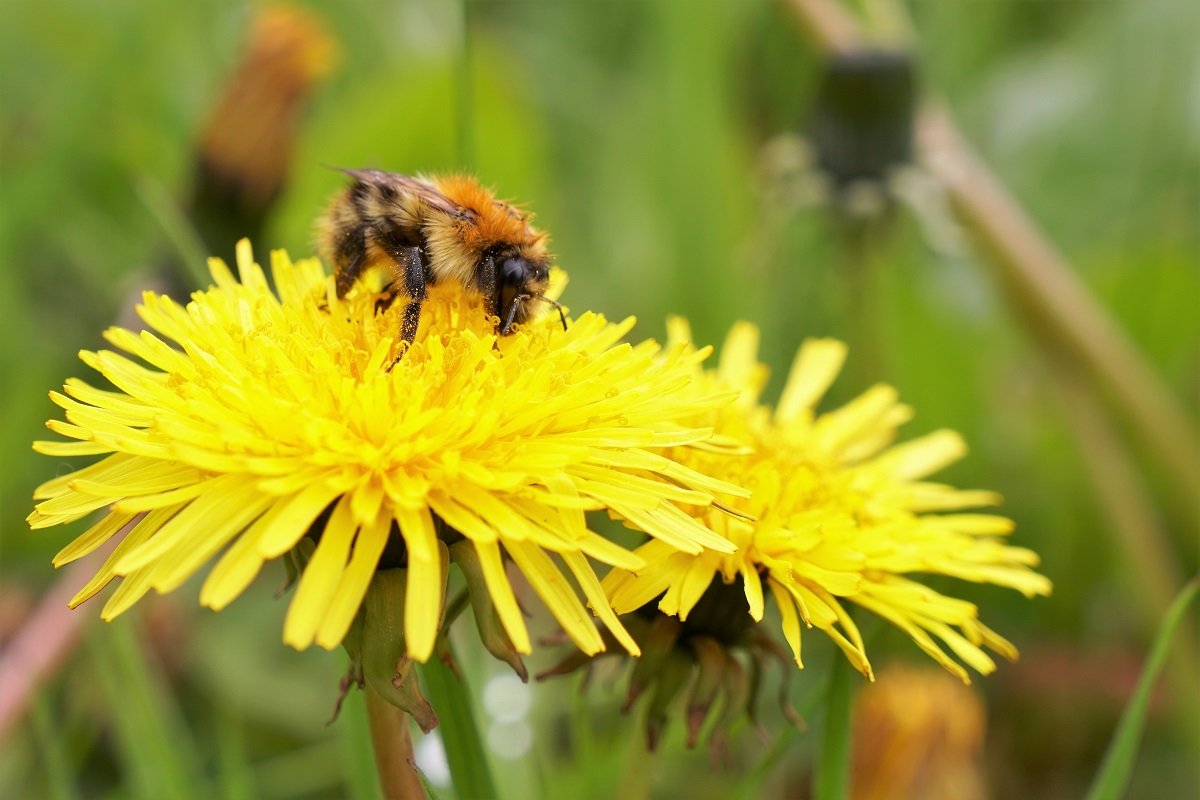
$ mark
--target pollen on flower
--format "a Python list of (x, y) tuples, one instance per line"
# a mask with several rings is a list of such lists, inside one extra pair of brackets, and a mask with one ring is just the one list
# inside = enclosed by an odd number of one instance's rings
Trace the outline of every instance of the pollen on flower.
[[(139, 311), (148, 329), (138, 333), (114, 327), (104, 334), (114, 349), (81, 353), (81, 359), (114, 387), (101, 389), (74, 378), (50, 396), (66, 413), (47, 426), (70, 441), (35, 442), (38, 452), (58, 456), (102, 455), (102, 460), (39, 486), (29, 524), (36, 529), (61, 525), (108, 508), (93, 526), (56, 556), (58, 566), (90, 553), (121, 530), (126, 535), (72, 605), (83, 603), (116, 578), (122, 579), (101, 613), (111, 620), (151, 590), (169, 593), (215, 557), (201, 591), (201, 603), (221, 610), (248, 586), (266, 561), (292, 553), (305, 538), (314, 543), (285, 620), (284, 640), (295, 648), (337, 646), (347, 634), (389, 542), (400, 542), (407, 574), (404, 626), (408, 656), (425, 661), (435, 645), (444, 601), (447, 527), (468, 541), (504, 632), (518, 652), (531, 652), (530, 637), (505, 570), (510, 559), (579, 647), (593, 654), (604, 647), (593, 613), (630, 652), (638, 651), (605, 598), (590, 560), (637, 571), (645, 561), (590, 530), (584, 512), (603, 509), (683, 553), (731, 552), (735, 546), (686, 509), (708, 506), (717, 494), (745, 495), (735, 484), (709, 478), (669, 456), (708, 440), (712, 431), (690, 421), (730, 400), (729, 393), (688, 388), (705, 353), (683, 345), (623, 344), (633, 320), (612, 324), (597, 314), (583, 313), (564, 332), (557, 317), (532, 320), (513, 335), (500, 337), (477, 299), (449, 285), (432, 286), (417, 339), (389, 371), (399, 329), (399, 307), (376, 315), (374, 294), (361, 287), (340, 301), (320, 263), (272, 253), (273, 290), (244, 240), (237, 248), (239, 279), (218, 260), (210, 264), (215, 285), (184, 305), (148, 292)], [(564, 566), (582, 593), (590, 612), (562, 572)]]
[[(717, 580), (742, 586), (750, 617), (761, 621), (768, 592), (778, 607), (784, 635), (800, 667), (802, 628), (819, 628), (835, 642), (860, 672), (874, 678), (862, 638), (846, 604), (851, 603), (898, 626), (927, 654), (965, 682), (970, 680), (964, 664), (985, 675), (996, 667), (986, 648), (1007, 658), (1016, 658), (1015, 647), (981, 622), (975, 604), (934, 591), (918, 579), (924, 573), (1013, 588), (1028, 596), (1049, 594), (1051, 582), (1033, 570), (1039, 559), (1033, 551), (1006, 543), (1013, 522), (997, 515), (968, 510), (998, 503), (994, 492), (958, 489), (924, 479), (966, 454), (965, 442), (954, 432), (943, 430), (896, 445), (897, 428), (913, 415), (890, 386), (876, 385), (840, 408), (820, 414), (815, 408), (841, 368), (847, 349), (839, 341), (807, 341), (798, 353), (777, 406), (773, 410), (759, 402), (767, 371), (756, 359), (758, 331), (742, 323), (730, 332), (716, 370), (697, 369), (697, 392), (738, 391), (735, 403), (699, 413), (690, 424), (712, 427), (718, 434), (745, 442), (750, 452), (742, 458), (720, 457), (698, 448), (670, 450), (666, 455), (694, 469), (750, 489), (751, 497), (733, 502), (743, 518), (708, 507), (689, 506), (695, 517), (739, 546), (735, 553), (683, 553), (652, 540), (634, 551), (648, 564), (642, 571), (614, 568), (602, 582), (615, 610), (623, 615), (657, 599), (659, 611), (684, 621)], [(670, 338), (677, 344), (691, 339), (684, 322), (673, 320)]]

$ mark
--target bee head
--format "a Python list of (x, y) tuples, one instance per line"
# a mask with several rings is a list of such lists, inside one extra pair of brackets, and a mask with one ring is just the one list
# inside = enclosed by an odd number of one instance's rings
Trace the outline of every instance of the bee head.
[(495, 258), (498, 300), (497, 306), (502, 322), (502, 332), (506, 332), (513, 322), (520, 323), (527, 319), (535, 299), (544, 293), (548, 285), (548, 271), (545, 258), (531, 258), (518, 253), (501, 253)]

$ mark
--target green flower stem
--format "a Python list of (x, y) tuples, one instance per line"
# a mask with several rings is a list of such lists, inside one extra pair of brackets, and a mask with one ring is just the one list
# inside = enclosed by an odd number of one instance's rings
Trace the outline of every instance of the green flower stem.
[(794, 18), (805, 36), (824, 52), (831, 54), (853, 52), (862, 49), (865, 37), (855, 17), (838, 3), (831, 0), (785, 0), (785, 4), (791, 8)]
[(363, 688), (365, 693), (369, 728), (383, 795), (390, 800), (424, 800), (425, 796), (413, 758), (412, 740), (409, 730), (409, 719), (407, 714), (391, 704), (368, 685)]
[(1200, 575), (1190, 581), (1175, 600), (1162, 623), (1134, 692), (1122, 716), (1101, 766), (1087, 795), (1088, 800), (1117, 800), (1126, 796), (1143, 730), (1153, 688), (1165, 661), (1172, 639), (1188, 607), (1200, 588)]
[(813, 794), (814, 800), (841, 800), (848, 796), (850, 768), (853, 688), (852, 683), (853, 670), (846, 659), (835, 652), (825, 706), (825, 722)]
[(473, 710), (470, 691), (465, 679), (440, 660), (434, 659), (419, 667), (429, 701), (436, 711), (440, 720), (439, 728), (456, 793), (459, 797), (486, 800), (498, 797)]

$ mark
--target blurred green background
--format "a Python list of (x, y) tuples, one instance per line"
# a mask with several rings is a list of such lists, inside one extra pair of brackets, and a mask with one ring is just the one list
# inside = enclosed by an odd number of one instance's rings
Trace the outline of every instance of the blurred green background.
[[(306, 3), (340, 53), (303, 105), (286, 181), (254, 243), (260, 258), (279, 246), (298, 256), (311, 253), (312, 221), (343, 179), (326, 166), (375, 166), (400, 172), (466, 169), (535, 212), (571, 282), (564, 299), (572, 308), (640, 318), (634, 337), (661, 337), (666, 314), (687, 315), (698, 341), (718, 343), (736, 319), (760, 324), (774, 391), (803, 337), (833, 335), (852, 343), (850, 362), (830, 402), (885, 380), (918, 412), (907, 436), (951, 426), (973, 446), (970, 457), (941, 476), (951, 484), (998, 489), (1018, 527), (1014, 543), (1038, 550), (1055, 595), (1032, 602), (995, 589), (946, 584), (1022, 650), (1022, 660), (972, 687), (989, 709), (984, 774), (992, 796), (1077, 797), (1088, 784), (1153, 632), (1139, 615), (1139, 591), (1113, 538), (1115, 520), (1069, 425), (1073, 409), (1035, 338), (1005, 304), (987, 259), (975, 252), (936, 202), (855, 216), (816, 190), (803, 157), (823, 62), (780, 3), (664, 0), (619, 2), (348, 2)], [(203, 131), (244, 54), (257, 5), (227, 0), (190, 4), (45, 0), (0, 4), (0, 399), (0, 637), (11, 638), (56, 577), (49, 560), (74, 532), (26, 529), (33, 487), (69, 467), (28, 449), (57, 411), (46, 393), (86, 369), (76, 360), (152, 281), (194, 282), (185, 219)], [(1185, 0), (910, 2), (921, 90), (944, 97), (980, 154), (1059, 247), (1195, 420), (1200, 383), (1200, 14)], [(86, 633), (0, 749), (0, 797), (373, 797), (376, 788), (357, 695), (339, 721), (326, 728), (344, 661), (340, 653), (292, 653), (279, 642), (284, 603), (270, 601), (282, 569), (218, 616), (196, 608), (196, 582), (105, 627), (85, 605)], [(529, 710), (478, 708), (501, 750), (490, 754), (505, 797), (582, 797), (653, 797), (802, 796), (821, 713), (800, 733), (768, 714), (769, 747), (743, 727), (733, 746), (734, 768), (709, 774), (705, 751), (685, 751), (677, 718), (659, 754), (640, 754), (640, 727), (618, 713), (622, 683), (597, 679), (584, 694), (574, 678), (533, 687)], [(1178, 724), (1169, 691), (1153, 705), (1131, 797), (1189, 797), (1197, 787), (1196, 732)], [(1196, 571), (1197, 532), (1150, 451), (1134, 439), (1127, 462), (1182, 575)], [(813, 663), (792, 681), (796, 707), (812, 710), (833, 645), (813, 635), (805, 648)], [(920, 659), (910, 641), (879, 629), (870, 650), (876, 666)], [(466, 671), (476, 691), (505, 670), (462, 638)], [(553, 651), (534, 656), (533, 672), (553, 662)]]

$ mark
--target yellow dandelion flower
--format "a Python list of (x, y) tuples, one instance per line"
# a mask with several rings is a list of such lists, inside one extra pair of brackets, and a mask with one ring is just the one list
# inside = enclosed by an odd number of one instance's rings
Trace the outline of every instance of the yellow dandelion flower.
[(687, 389), (703, 353), (683, 346), (620, 343), (634, 322), (610, 323), (597, 314), (583, 314), (564, 331), (556, 314), (500, 339), (478, 300), (453, 287), (436, 286), (424, 308), (421, 334), (392, 370), (387, 369), (399, 327), (396, 309), (376, 316), (373, 294), (361, 290), (340, 301), (320, 264), (272, 253), (273, 293), (244, 240), (237, 250), (240, 281), (218, 260), (209, 264), (216, 285), (184, 306), (148, 292), (139, 311), (148, 331), (108, 330), (105, 337), (118, 351), (82, 352), (81, 359), (116, 387), (104, 390), (73, 378), (52, 398), (66, 413), (47, 427), (73, 441), (34, 443), (40, 453), (68, 457), (104, 455), (102, 460), (42, 484), (29, 522), (35, 529), (67, 523), (109, 506), (105, 516), (54, 558), (59, 566), (93, 551), (120, 530), (128, 531), (90, 583), (71, 602), (76, 607), (116, 578), (123, 579), (101, 612), (112, 620), (151, 590), (170, 592), (219, 554), (201, 589), (201, 603), (219, 611), (239, 595), (265, 564), (315, 540), (285, 619), (284, 640), (294, 648), (338, 646), (349, 631), (384, 553), (400, 549), (407, 570), (403, 622), (408, 657), (422, 662), (431, 655), (443, 613), (448, 544), (464, 539), (472, 545), (471, 564), (515, 649), (528, 654), (531, 641), (504, 568), (511, 559), (580, 649), (593, 653), (603, 648), (602, 637), (577, 591), (622, 645), (638, 652), (606, 601), (589, 559), (628, 569), (642, 569), (642, 559), (589, 529), (584, 512), (604, 508), (673, 548), (693, 553), (734, 548), (677, 504), (707, 505), (715, 492), (739, 492), (662, 455), (710, 437), (711, 430), (681, 421), (729, 400)]
[[(1015, 647), (981, 622), (975, 604), (937, 592), (920, 581), (919, 574), (947, 576), (1012, 588), (1028, 596), (1048, 594), (1051, 582), (1033, 570), (1039, 559), (1033, 551), (1004, 543), (1014, 524), (1002, 516), (966, 511), (999, 502), (993, 492), (958, 489), (924, 479), (965, 455), (962, 437), (946, 429), (895, 445), (897, 428), (913, 415), (890, 386), (876, 385), (839, 409), (818, 414), (817, 404), (839, 372), (846, 355), (845, 345), (831, 340), (808, 340), (797, 354), (778, 405), (772, 410), (759, 403), (767, 369), (756, 360), (758, 329), (743, 323), (731, 330), (716, 370), (706, 372), (700, 384), (707, 393), (729, 388), (741, 392), (735, 404), (705, 412), (692, 421), (746, 442), (751, 452), (739, 459), (698, 451), (673, 450), (668, 455), (694, 469), (751, 489), (752, 496), (735, 504), (749, 520), (693, 506), (695, 515), (738, 545), (736, 553), (683, 553), (652, 540), (634, 551), (649, 564), (644, 570), (614, 569), (603, 582), (617, 613), (628, 613), (659, 597), (658, 609), (685, 621), (719, 576), (725, 585), (740, 581), (751, 619), (761, 621), (768, 591), (778, 606), (783, 634), (801, 667), (801, 627), (816, 627), (831, 637), (860, 672), (873, 676), (863, 640), (844, 603), (853, 603), (899, 627), (925, 652), (964, 681), (970, 680), (961, 662), (986, 675), (996, 667), (984, 648), (1015, 659)], [(677, 343), (691, 339), (684, 322), (675, 320), (669, 337)]]

